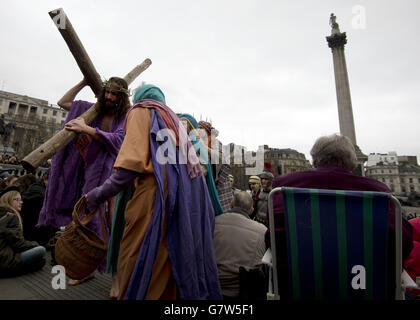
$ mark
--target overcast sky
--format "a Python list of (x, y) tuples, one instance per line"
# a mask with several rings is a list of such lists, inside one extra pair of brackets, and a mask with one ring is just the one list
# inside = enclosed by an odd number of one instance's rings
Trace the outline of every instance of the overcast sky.
[[(363, 0), (359, 1), (341, 0), (306, 1), (233, 0), (75, 1), (46, 1), (0, 0), (0, 89), (46, 100), (55, 104), (68, 89), (82, 79), (82, 74), (48, 12), (58, 8), (63, 8), (101, 77), (123, 76), (146, 58), (151, 58), (152, 64), (130, 87), (135, 88), (143, 81), (159, 86), (165, 94), (167, 103), (175, 112), (191, 113), (197, 118), (210, 119), (220, 132), (219, 137), (223, 144), (234, 142), (255, 151), (260, 145), (267, 144), (273, 148), (291, 148), (303, 153), (310, 160), (309, 151), (318, 136), (339, 132), (339, 126), (332, 55), (325, 38), (330, 34), (329, 15), (335, 13), (341, 31), (347, 33), (346, 58), (350, 84), (357, 142), (364, 154), (395, 151), (400, 155), (417, 155), (420, 161), (419, 101), (420, 81), (420, 45), (418, 40), (420, 0)], [(94, 96), (89, 88), (85, 88), (77, 98), (93, 101)]]

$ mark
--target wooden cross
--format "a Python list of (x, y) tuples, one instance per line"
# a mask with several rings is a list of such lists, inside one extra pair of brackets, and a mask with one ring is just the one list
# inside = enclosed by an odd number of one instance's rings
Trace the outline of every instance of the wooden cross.
[[(62, 8), (48, 12), (68, 46), (87, 82), (97, 97), (102, 87), (102, 82), (100, 77), (69, 20)], [(33, 172), (42, 164), (49, 159), (66, 145), (71, 142), (76, 135), (73, 131), (63, 129), (47, 141), (24, 158), (21, 162), (22, 166), (28, 171)], [(151, 60), (146, 58), (142, 63), (131, 70), (124, 78), (128, 86), (145, 70), (151, 65)], [(91, 123), (99, 114), (99, 105), (97, 101), (93, 106), (80, 116), (84, 119), (86, 124)]]

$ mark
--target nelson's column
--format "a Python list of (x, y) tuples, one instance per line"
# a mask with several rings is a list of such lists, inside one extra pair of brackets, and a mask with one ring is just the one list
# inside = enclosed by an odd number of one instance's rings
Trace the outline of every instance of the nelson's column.
[(344, 51), (344, 47), (347, 41), (345, 32), (341, 33), (335, 15), (331, 13), (330, 20), (330, 24), (332, 28), (331, 35), (326, 37), (327, 38), (328, 46), (332, 49), (336, 89), (338, 110), (340, 130), (340, 134), (348, 137), (353, 143), (355, 147), (358, 161), (358, 166), (354, 173), (363, 176), (364, 174), (363, 164), (367, 160), (367, 156), (363, 154), (357, 145), (350, 92), (345, 56)]

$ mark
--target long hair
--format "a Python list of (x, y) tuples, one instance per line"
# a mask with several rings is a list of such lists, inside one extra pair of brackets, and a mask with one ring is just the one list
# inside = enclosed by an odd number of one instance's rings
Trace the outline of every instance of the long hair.
[[(118, 103), (113, 110), (114, 114), (118, 118), (126, 114), (126, 113), (130, 107), (130, 103), (129, 98), (127, 93), (121, 92), (117, 92), (119, 99)], [(101, 115), (109, 111), (106, 107), (105, 100), (105, 93), (107, 87), (103, 86), (98, 96), (99, 108)], [(107, 82), (112, 82), (117, 84), (123, 88), (128, 91), (128, 87), (127, 83), (124, 79), (117, 77), (111, 77)]]
[(19, 212), (13, 207), (13, 199), (20, 195), (21, 194), (17, 191), (9, 191), (1, 196), (0, 199), (0, 206), (7, 209), (10, 212), (15, 213), (18, 218), (21, 230), (23, 233), (23, 226), (22, 219)]

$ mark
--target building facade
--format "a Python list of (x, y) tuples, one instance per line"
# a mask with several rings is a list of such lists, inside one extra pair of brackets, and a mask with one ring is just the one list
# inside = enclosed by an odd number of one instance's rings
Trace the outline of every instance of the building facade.
[(373, 178), (386, 184), (396, 196), (408, 197), (411, 194), (417, 193), (420, 194), (420, 168), (417, 163), (417, 156), (398, 156), (394, 151), (387, 154), (373, 154), (369, 155), (369, 160), (366, 166), (366, 176)]
[(49, 104), (48, 101), (4, 91), (0, 91), (0, 112), (3, 131), (0, 143), (0, 152), (10, 154), (14, 153), (20, 158), (24, 157), (59, 131), (67, 116), (67, 111), (55, 105)]
[(376, 166), (378, 163), (382, 163), (387, 165), (391, 164), (396, 165), (398, 164), (398, 157), (396, 151), (392, 151), (386, 154), (378, 153), (370, 153), (367, 160), (366, 167)]
[(285, 149), (269, 148), (266, 144), (264, 147), (264, 162), (270, 162), (274, 171), (275, 176), (289, 173), (293, 172), (304, 171), (312, 168), (309, 162), (306, 158), (304, 154), (289, 148)]
[(407, 196), (413, 193), (420, 193), (420, 167), (412, 164), (406, 163), (401, 163), (399, 166), (399, 171), (401, 191), (401, 195)]
[[(302, 171), (313, 169), (309, 162), (306, 158), (304, 154), (290, 148), (284, 149), (271, 148), (267, 145), (264, 145), (264, 162), (270, 162), (273, 169), (275, 177), (276, 176), (293, 172)], [(256, 166), (243, 163), (241, 164), (233, 164), (231, 167), (231, 171), (234, 178), (234, 187), (244, 190), (248, 190), (248, 182), (250, 175), (246, 175), (246, 168), (250, 168)], [(256, 152), (252, 152), (252, 156), (256, 157)], [(231, 144), (231, 153), (233, 149), (233, 144)]]
[(366, 176), (377, 180), (387, 185), (391, 190), (394, 194), (399, 195), (402, 193), (400, 179), (399, 168), (397, 164), (389, 164), (379, 163), (379, 164), (366, 167)]

